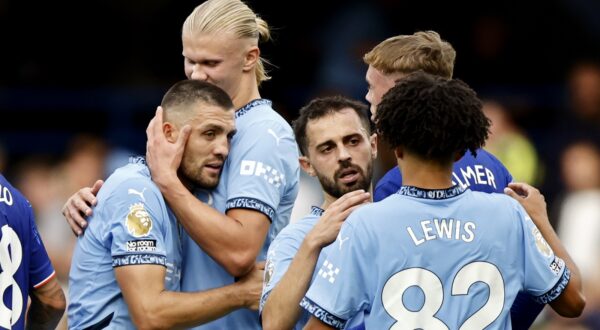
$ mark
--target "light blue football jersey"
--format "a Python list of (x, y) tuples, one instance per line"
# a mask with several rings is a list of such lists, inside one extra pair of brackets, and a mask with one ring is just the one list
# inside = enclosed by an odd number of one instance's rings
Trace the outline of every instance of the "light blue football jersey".
[(182, 249), (180, 236), (183, 232), (174, 215), (167, 206), (157, 186), (151, 181), (149, 170), (141, 157), (132, 160), (129, 164), (118, 169), (108, 178), (98, 194), (98, 203), (88, 221), (89, 225), (84, 235), (79, 237), (73, 255), (69, 278), (69, 300), (68, 313), (69, 327), (75, 329), (94, 327), (112, 329), (135, 329), (130, 317), (127, 306), (115, 277), (113, 268), (149, 264), (160, 265), (166, 267), (165, 288), (170, 291), (180, 291)]
[[(292, 261), (300, 247), (305, 237), (313, 228), (321, 216), (324, 210), (315, 206), (313, 206), (309, 215), (295, 222), (290, 224), (279, 233), (269, 248), (267, 255), (267, 261), (265, 267), (264, 284), (259, 307), (259, 312), (261, 312), (268, 297), (271, 292), (277, 285), (287, 271)], [(310, 316), (307, 312), (303, 312), (300, 317), (294, 329), (302, 329), (307, 322)], [(322, 260), (326, 257), (321, 253), (316, 265), (322, 264)]]
[[(266, 215), (271, 223), (269, 231), (257, 260), (265, 260), (268, 247), (279, 231), (287, 225), (298, 190), (299, 170), (298, 158), (299, 154), (292, 129), (288, 123), (271, 108), (271, 101), (264, 99), (257, 99), (236, 111), (235, 120), (237, 131), (231, 142), (231, 151), (225, 163), (218, 187), (212, 194), (213, 207), (224, 213), (228, 210), (239, 208), (255, 210)], [(200, 248), (188, 236), (185, 241), (185, 257), (182, 282), (183, 291), (201, 291), (231, 284), (236, 280)], [(222, 318), (196, 328), (198, 329), (261, 329), (258, 312), (242, 309), (229, 314)]]
[(457, 186), (444, 190), (427, 190), (404, 186), (397, 193), (380, 202), (365, 206), (352, 213), (345, 223), (336, 241), (331, 245), (314, 281), (301, 305), (317, 318), (336, 328), (343, 328), (347, 320), (364, 311), (366, 329), (397, 329), (457, 329), (461, 327), (472, 329), (511, 329), (509, 310), (519, 290), (526, 291), (544, 304), (560, 296), (569, 281), (570, 273), (562, 260), (555, 255), (522, 207), (513, 199), (505, 195), (474, 192)]

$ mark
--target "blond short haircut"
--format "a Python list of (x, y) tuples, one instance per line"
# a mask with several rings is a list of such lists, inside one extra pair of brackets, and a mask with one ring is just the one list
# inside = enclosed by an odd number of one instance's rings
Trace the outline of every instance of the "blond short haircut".
[[(238, 38), (243, 39), (249, 38), (261, 42), (270, 41), (271, 37), (268, 24), (254, 13), (246, 4), (239, 0), (208, 0), (195, 8), (193, 12), (188, 16), (183, 25), (182, 33), (187, 33), (191, 35), (205, 33), (217, 33), (230, 32)], [(260, 56), (257, 63), (255, 72), (258, 85), (262, 82), (270, 79), (264, 65), (269, 62)]]
[(424, 71), (427, 73), (447, 78), (452, 78), (456, 53), (451, 44), (441, 39), (438, 33), (431, 31), (422, 31), (409, 35), (401, 35), (389, 38), (377, 45), (363, 57), (364, 62), (385, 74), (400, 73), (408, 74), (420, 70)]

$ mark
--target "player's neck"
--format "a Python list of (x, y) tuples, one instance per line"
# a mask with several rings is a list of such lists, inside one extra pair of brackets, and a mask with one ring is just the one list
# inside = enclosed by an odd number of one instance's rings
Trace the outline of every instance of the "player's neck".
[(247, 75), (242, 78), (243, 79), (236, 94), (232, 99), (234, 105), (236, 109), (240, 109), (253, 100), (261, 98), (254, 74), (253, 76)]
[(446, 166), (431, 162), (426, 162), (414, 159), (408, 159), (406, 158), (398, 163), (402, 173), (402, 177), (403, 185), (417, 187), (425, 189), (445, 189), (452, 186), (452, 163)]

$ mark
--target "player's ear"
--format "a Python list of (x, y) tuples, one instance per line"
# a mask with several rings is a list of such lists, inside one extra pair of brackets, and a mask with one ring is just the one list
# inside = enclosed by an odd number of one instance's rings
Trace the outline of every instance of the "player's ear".
[(377, 158), (377, 154), (378, 148), (377, 150), (378, 142), (378, 135), (375, 133), (374, 133), (370, 136), (369, 140), (371, 145), (372, 152), (371, 150), (372, 155), (372, 159), (376, 159)]
[(169, 142), (174, 143), (177, 141), (177, 136), (178, 138), (179, 131), (175, 125), (173, 123), (169, 122), (164, 122), (163, 125), (163, 132), (165, 136)]
[(305, 156), (300, 156), (299, 159), (300, 166), (302, 169), (304, 171), (309, 175), (314, 177), (316, 174), (314, 168), (313, 168), (311, 163), (307, 157)]
[(260, 57), (260, 50), (257, 45), (253, 45), (246, 49), (246, 51), (243, 69), (246, 72), (251, 70), (255, 66), (258, 61)]

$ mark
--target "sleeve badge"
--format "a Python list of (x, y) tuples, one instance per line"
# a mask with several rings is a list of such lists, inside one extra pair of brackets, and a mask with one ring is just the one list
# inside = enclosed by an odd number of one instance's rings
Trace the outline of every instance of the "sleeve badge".
[(144, 204), (140, 203), (134, 203), (129, 208), (129, 212), (125, 220), (126, 226), (129, 233), (135, 237), (142, 237), (147, 236), (150, 232), (153, 225), (152, 220), (149, 214), (145, 209)]

